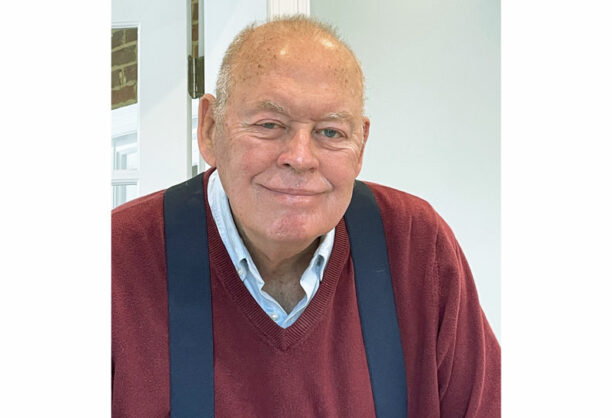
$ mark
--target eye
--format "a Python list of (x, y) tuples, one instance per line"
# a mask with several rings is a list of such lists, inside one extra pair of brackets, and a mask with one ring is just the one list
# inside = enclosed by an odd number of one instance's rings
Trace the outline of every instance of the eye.
[(341, 132), (335, 129), (327, 128), (323, 129), (318, 130), (318, 132), (327, 138), (338, 138), (342, 136)]
[(252, 134), (257, 137), (267, 139), (272, 139), (281, 137), (285, 133), (287, 128), (281, 121), (269, 120), (263, 120), (257, 121), (251, 124), (250, 127)]
[(279, 125), (273, 122), (265, 122), (258, 125), (260, 126), (267, 129), (274, 129), (278, 127), (279, 127)]

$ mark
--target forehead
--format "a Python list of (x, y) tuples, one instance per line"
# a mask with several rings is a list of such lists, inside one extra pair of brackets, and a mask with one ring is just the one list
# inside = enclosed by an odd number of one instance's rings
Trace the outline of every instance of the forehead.
[(327, 36), (294, 36), (284, 37), (273, 34), (262, 36), (257, 35), (247, 41), (236, 58), (236, 62), (233, 71), (233, 81), (235, 90), (250, 91), (268, 88), (270, 90), (282, 88), (282, 83), (297, 84), (319, 90), (333, 90), (336, 95), (347, 95), (361, 102), (363, 91), (361, 70), (353, 55), (341, 44)]
[(321, 65), (334, 70), (337, 74), (355, 75), (359, 73), (358, 65), (350, 52), (342, 45), (328, 36), (321, 35), (301, 36), (296, 35), (283, 37), (277, 34), (266, 36), (253, 35), (251, 39), (246, 41), (236, 59), (238, 70), (247, 70), (260, 74), (272, 67), (304, 65)]

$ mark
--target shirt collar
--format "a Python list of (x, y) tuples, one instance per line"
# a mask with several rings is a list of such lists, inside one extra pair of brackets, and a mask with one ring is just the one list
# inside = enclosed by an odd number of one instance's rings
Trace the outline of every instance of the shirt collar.
[[(217, 169), (209, 177), (207, 191), (209, 205), (216, 225), (223, 243), (242, 281), (244, 281), (247, 274), (246, 268), (255, 274), (256, 277), (261, 277), (243, 241), (238, 232), (233, 219), (228, 199), (223, 187)], [(335, 234), (335, 228), (330, 231), (321, 237), (319, 244), (311, 260), (307, 269), (312, 269), (320, 282), (322, 280), (324, 271), (332, 251)]]

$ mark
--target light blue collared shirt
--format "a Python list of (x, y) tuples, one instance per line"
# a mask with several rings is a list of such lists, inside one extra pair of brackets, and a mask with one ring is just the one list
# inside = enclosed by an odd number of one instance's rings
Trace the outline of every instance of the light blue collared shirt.
[(223, 243), (234, 265), (239, 276), (253, 297), (264, 311), (282, 328), (287, 328), (295, 322), (311, 301), (317, 291), (332, 250), (335, 234), (335, 229), (322, 236), (319, 244), (307, 268), (301, 276), (300, 283), (305, 293), (304, 297), (294, 308), (290, 313), (285, 312), (278, 302), (263, 290), (264, 282), (238, 232), (234, 222), (228, 200), (217, 171), (216, 170), (209, 176), (207, 191), (208, 200), (214, 220)]

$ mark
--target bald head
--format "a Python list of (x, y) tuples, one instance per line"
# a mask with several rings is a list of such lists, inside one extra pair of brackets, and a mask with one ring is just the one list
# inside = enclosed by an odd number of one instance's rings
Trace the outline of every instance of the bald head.
[(226, 51), (218, 76), (216, 90), (217, 99), (214, 108), (214, 113), (217, 120), (224, 119), (226, 105), (229, 101), (235, 85), (274, 71), (297, 71), (308, 66), (312, 67), (313, 59), (320, 70), (329, 72), (352, 94), (359, 98), (363, 106), (363, 96), (364, 78), (359, 62), (351, 50), (338, 36), (333, 28), (311, 18), (298, 15), (274, 20), (260, 26), (252, 25), (246, 28), (237, 35)]
[(351, 201), (354, 182), (361, 168), (370, 125), (369, 118), (363, 115), (363, 77), (359, 64), (350, 49), (340, 41), (330, 28), (302, 16), (274, 21), (257, 27), (252, 26), (241, 32), (230, 46), (223, 61), (217, 88), (217, 98), (207, 93), (200, 100), (198, 143), (203, 158), (217, 171), (230, 205), (234, 221), (249, 250), (260, 254), (262, 260), (278, 261), (295, 260), (316, 247), (317, 238), (335, 228)]

